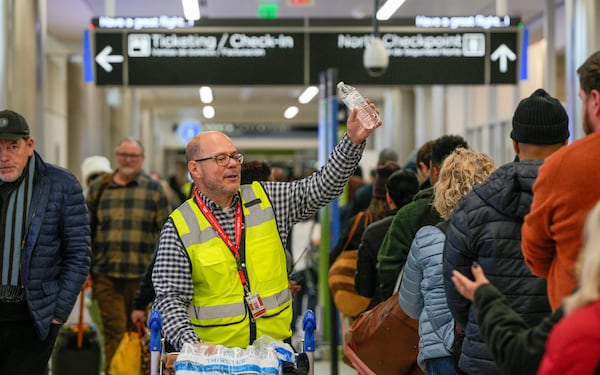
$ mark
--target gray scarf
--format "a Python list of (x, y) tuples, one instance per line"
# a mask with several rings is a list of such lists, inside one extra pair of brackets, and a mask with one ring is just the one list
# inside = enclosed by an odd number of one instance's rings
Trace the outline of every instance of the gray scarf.
[(0, 287), (0, 301), (9, 302), (16, 302), (23, 299), (22, 289), (20, 277), (20, 267), (21, 255), (30, 219), (28, 212), (31, 203), (35, 170), (35, 156), (31, 156), (24, 173), (24, 176), (18, 184), (12, 189), (3, 203), (2, 210), (4, 227), (0, 243), (1, 249), (2, 269), (0, 269), (1, 282)]

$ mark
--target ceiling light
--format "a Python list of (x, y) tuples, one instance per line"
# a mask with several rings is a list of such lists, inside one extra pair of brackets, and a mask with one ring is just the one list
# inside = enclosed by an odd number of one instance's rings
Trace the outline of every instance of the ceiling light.
[(200, 10), (198, 2), (198, 0), (182, 0), (183, 11), (184, 13), (184, 17), (188, 20), (194, 21), (200, 19)]
[(289, 106), (284, 112), (284, 117), (287, 119), (292, 119), (298, 114), (299, 110), (297, 106)]
[(210, 119), (214, 118), (215, 114), (215, 110), (213, 106), (208, 105), (203, 107), (203, 114), (204, 118), (209, 119)]
[(377, 12), (376, 16), (377, 20), (381, 20), (381, 21), (390, 19), (391, 17), (405, 1), (406, 0), (388, 0)]
[(207, 86), (202, 86), (204, 87), (200, 87), (199, 92), (200, 98), (203, 104), (208, 104), (212, 103), (213, 99), (212, 89), (211, 88)]
[(317, 86), (308, 86), (302, 93), (299, 97), (298, 99), (299, 103), (303, 104), (307, 104), (308, 103), (318, 94), (319, 90)]

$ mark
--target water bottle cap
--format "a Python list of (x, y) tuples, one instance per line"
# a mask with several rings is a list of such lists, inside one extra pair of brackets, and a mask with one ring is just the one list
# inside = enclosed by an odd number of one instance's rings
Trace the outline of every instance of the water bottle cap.
[(343, 80), (342, 82), (341, 80), (337, 85), (338, 88), (341, 88), (344, 84)]

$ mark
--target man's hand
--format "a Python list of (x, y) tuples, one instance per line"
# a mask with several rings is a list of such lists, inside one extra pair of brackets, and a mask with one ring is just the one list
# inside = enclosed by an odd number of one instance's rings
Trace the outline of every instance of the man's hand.
[(289, 279), (289, 285), (291, 292), (292, 296), (294, 296), (297, 292), (301, 290), (301, 285), (292, 279)]
[[(354, 108), (351, 113), (348, 119), (347, 124), (347, 128), (346, 132), (349, 138), (352, 142), (356, 144), (360, 144), (367, 139), (374, 130), (382, 125), (381, 119), (373, 129), (368, 129), (363, 126), (357, 117), (358, 109)], [(367, 103), (379, 114), (379, 109), (368, 99), (366, 99)]]
[(475, 292), (480, 286), (484, 284), (488, 284), (489, 282), (479, 264), (476, 263), (471, 266), (471, 270), (475, 279), (476, 280), (472, 281), (468, 278), (456, 270), (452, 271), (453, 275), (452, 277), (452, 281), (456, 289), (462, 296), (471, 301), (473, 301)]
[(206, 351), (207, 354), (213, 354), (215, 351), (216, 346), (213, 344), (201, 342), (200, 343), (196, 343), (192, 345), (198, 350), (201, 351)]
[(137, 325), (138, 321), (145, 322), (146, 320), (146, 315), (144, 310), (133, 310), (130, 317), (133, 323)]

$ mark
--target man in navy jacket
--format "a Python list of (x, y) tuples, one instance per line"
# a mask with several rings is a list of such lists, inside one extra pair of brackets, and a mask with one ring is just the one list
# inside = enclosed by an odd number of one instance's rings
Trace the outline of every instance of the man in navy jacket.
[(2, 213), (0, 217), (0, 252), (2, 262), (0, 292), (0, 374), (44, 374), (59, 330), (68, 317), (88, 274), (90, 263), (90, 232), (87, 209), (81, 187), (74, 175), (64, 169), (45, 163), (34, 149), (35, 144), (26, 121), (20, 114), (10, 110), (2, 110), (0, 114), (0, 206)]
[(535, 326), (551, 312), (547, 296), (546, 281), (533, 275), (525, 263), (521, 248), (521, 228), (524, 218), (529, 212), (533, 195), (532, 186), (538, 175), (538, 170), (544, 159), (565, 145), (568, 140), (568, 116), (560, 101), (542, 89), (538, 89), (518, 104), (513, 116), (511, 138), (518, 160), (500, 167), (486, 182), (476, 186), (458, 204), (451, 216), (444, 249), (444, 270), (446, 297), (455, 320), (466, 331), (459, 364), (460, 369), (469, 374), (479, 374), (494, 375), (502, 373), (481, 336), (473, 305), (457, 291), (451, 281), (452, 271), (456, 269), (470, 276), (470, 268), (475, 260), (488, 275), (490, 282), (506, 296), (508, 303), (524, 320), (530, 326)]

